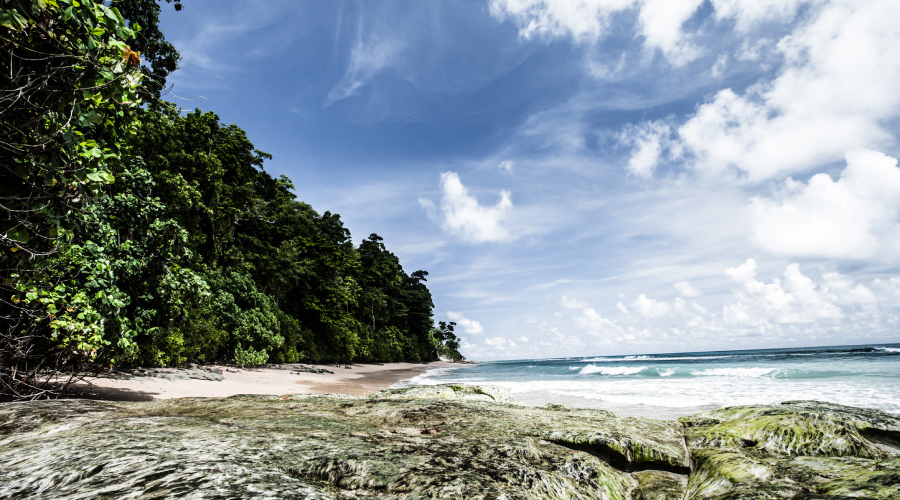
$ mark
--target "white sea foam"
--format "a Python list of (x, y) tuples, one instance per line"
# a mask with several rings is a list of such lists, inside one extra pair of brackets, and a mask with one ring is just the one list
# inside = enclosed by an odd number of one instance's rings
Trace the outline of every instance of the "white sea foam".
[(752, 368), (736, 368), (712, 368), (696, 371), (691, 371), (692, 375), (711, 377), (731, 377), (754, 378), (761, 378), (779, 370), (775, 368), (754, 367)]
[[(900, 415), (900, 366), (891, 354), (900, 352), (898, 346), (870, 348), (872, 360), (861, 360), (856, 357), (832, 357), (833, 353), (821, 353), (822, 359), (806, 356), (780, 359), (751, 357), (746, 359), (738, 353), (723, 361), (724, 355), (684, 357), (691, 361), (706, 357), (707, 361), (666, 363), (660, 361), (673, 359), (650, 355), (643, 359), (606, 358), (590, 363), (575, 359), (560, 364), (560, 359), (542, 365), (540, 360), (528, 361), (530, 368), (497, 371), (492, 364), (435, 369), (397, 386), (455, 383), (488, 384), (508, 388), (522, 403), (539, 405), (554, 403), (574, 407), (607, 409), (621, 414), (670, 419), (717, 407), (750, 404), (774, 404), (789, 400), (814, 399), (845, 405), (878, 409)], [(792, 356), (807, 354), (794, 352), (785, 354)]]
[(598, 373), (604, 375), (631, 375), (636, 374), (647, 368), (646, 366), (634, 367), (611, 367), (597, 366), (592, 364), (582, 368), (579, 374), (591, 374)]

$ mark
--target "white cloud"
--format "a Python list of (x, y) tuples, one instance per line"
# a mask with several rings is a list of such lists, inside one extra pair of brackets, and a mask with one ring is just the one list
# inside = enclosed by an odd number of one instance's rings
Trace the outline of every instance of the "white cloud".
[(681, 281), (674, 284), (674, 288), (684, 297), (696, 297), (701, 295), (702, 291), (692, 285), (687, 281)]
[(644, 178), (652, 177), (663, 151), (663, 141), (667, 139), (670, 133), (670, 128), (665, 122), (658, 121), (654, 122), (645, 122), (639, 125), (626, 127), (619, 137), (619, 142), (633, 146), (632, 153), (626, 168), (633, 175)]
[[(446, 172), (441, 174), (441, 185), (443, 192), (441, 203), (443, 218), (441, 225), (444, 230), (464, 241), (472, 243), (499, 242), (511, 240), (513, 236), (505, 225), (505, 220), (513, 205), (511, 201), (511, 193), (505, 190), (500, 192), (500, 199), (496, 205), (486, 207), (479, 204), (477, 199), (468, 193), (468, 189), (462, 184), (456, 172)], [(434, 219), (438, 218), (434, 208), (434, 204), (429, 200), (419, 199), (419, 203), (429, 214)]]
[(613, 332), (621, 330), (613, 321), (603, 317), (593, 308), (586, 308), (582, 310), (582, 316), (577, 319), (578, 324), (582, 327), (587, 329), (587, 333), (594, 335), (600, 334), (606, 332)]
[[(647, 49), (658, 49), (673, 66), (681, 66), (694, 60), (703, 53), (703, 48), (695, 44), (692, 33), (686, 33), (683, 29), (684, 23), (691, 18), (702, 4), (701, 0), (490, 0), (490, 14), (500, 19), (512, 19), (519, 27), (519, 35), (523, 38), (549, 38), (570, 37), (578, 43), (593, 43), (607, 36), (613, 17), (627, 11), (638, 11), (636, 31), (644, 40)], [(764, 21), (786, 22), (791, 20), (801, 3), (810, 3), (803, 0), (713, 0), (715, 15), (718, 20), (734, 19), (739, 30), (745, 30)]]
[[(896, 50), (900, 43), (900, 3), (893, 0), (852, 1), (836, 0), (815, 11), (812, 19), (778, 42), (776, 49), (785, 62), (776, 79), (750, 87), (743, 95), (728, 89), (720, 91), (677, 131), (680, 141), (695, 158), (694, 166), (702, 171), (721, 172), (733, 167), (744, 173), (750, 181), (758, 181), (796, 172), (802, 172), (819, 165), (840, 159), (847, 151), (858, 148), (877, 147), (894, 141), (893, 135), (885, 128), (885, 122), (900, 116), (900, 51)], [(761, 10), (731, 10), (752, 19), (764, 15), (780, 15), (781, 9), (767, 7)]]
[(647, 297), (643, 293), (632, 303), (632, 307), (640, 314), (645, 317), (655, 317), (667, 315), (670, 312), (671, 306), (668, 302), (661, 302)]
[(429, 199), (421, 198), (420, 196), (417, 200), (420, 206), (425, 210), (429, 220), (438, 224), (441, 222), (437, 214), (436, 208), (433, 202)]
[(587, 303), (581, 300), (575, 299), (568, 299), (567, 296), (562, 296), (560, 302), (561, 306), (567, 309), (583, 309), (588, 307)]
[(362, 87), (373, 79), (378, 72), (395, 62), (403, 44), (390, 39), (363, 42), (361, 36), (351, 51), (349, 65), (343, 77), (329, 92), (324, 106), (328, 106), (337, 101), (356, 95)]
[(724, 306), (723, 315), (727, 321), (734, 323), (756, 323), (772, 320), (778, 323), (810, 323), (822, 320), (836, 320), (845, 317), (842, 309), (834, 303), (836, 297), (825, 287), (820, 287), (800, 272), (798, 264), (790, 264), (784, 272), (784, 281), (776, 278), (769, 284), (756, 280), (756, 263), (754, 259), (749, 259), (743, 264), (735, 268), (729, 268), (724, 273), (743, 286), (737, 293), (738, 303)]
[(794, 18), (800, 6), (806, 4), (822, 4), (824, 0), (712, 0), (716, 17), (720, 19), (736, 19), (736, 28), (744, 33), (759, 23), (766, 21), (789, 22)]
[(499, 166), (500, 170), (507, 173), (512, 173), (515, 162), (512, 160), (506, 160), (501, 162), (500, 162)]
[(484, 333), (484, 330), (480, 322), (468, 319), (461, 313), (451, 311), (447, 311), (447, 317), (452, 321), (462, 328), (464, 333), (474, 335), (480, 335)]
[(692, 61), (701, 55), (703, 51), (692, 43), (689, 36), (682, 32), (682, 26), (703, 2), (703, 0), (643, 0), (639, 16), (642, 33), (648, 46), (659, 48), (666, 58), (675, 66), (681, 66)]
[(492, 337), (484, 339), (484, 344), (489, 346), (501, 348), (513, 348), (518, 345), (514, 342), (502, 337)]
[(728, 55), (723, 53), (719, 56), (714, 64), (711, 69), (711, 75), (716, 78), (720, 78), (723, 74), (727, 66), (728, 59)]
[(892, 259), (898, 248), (900, 229), (900, 170), (895, 159), (874, 151), (858, 151), (847, 155), (847, 166), (836, 182), (828, 174), (816, 174), (805, 184), (787, 178), (783, 194), (775, 200), (759, 197), (754, 198), (751, 203), (752, 221), (756, 239), (761, 246), (772, 253), (789, 256), (853, 259), (869, 259), (882, 252)]
[(521, 336), (519, 339), (519, 341), (524, 343), (529, 341), (529, 338), (524, 336)]

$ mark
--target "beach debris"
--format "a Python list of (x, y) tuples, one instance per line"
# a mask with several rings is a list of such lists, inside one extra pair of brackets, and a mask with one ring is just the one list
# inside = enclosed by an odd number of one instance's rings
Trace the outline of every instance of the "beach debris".
[(225, 368), (225, 372), (226, 371), (230, 373), (241, 373), (241, 371), (237, 369), (227, 368)]

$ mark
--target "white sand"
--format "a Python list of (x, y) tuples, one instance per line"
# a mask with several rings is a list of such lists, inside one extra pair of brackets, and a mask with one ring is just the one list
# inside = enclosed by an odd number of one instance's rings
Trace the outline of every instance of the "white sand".
[(84, 397), (94, 399), (142, 401), (187, 397), (224, 397), (241, 394), (261, 394), (274, 395), (320, 393), (340, 393), (364, 396), (388, 387), (401, 380), (412, 378), (430, 369), (466, 366), (454, 363), (434, 362), (429, 364), (391, 363), (383, 365), (353, 364), (351, 369), (329, 365), (314, 365), (331, 371), (335, 374), (319, 374), (309, 373), (291, 374), (290, 370), (266, 369), (238, 369), (240, 373), (223, 372), (225, 381), (188, 380), (176, 381), (154, 378), (139, 380), (125, 380), (101, 377), (88, 377), (85, 382), (73, 383), (67, 391), (68, 397)]

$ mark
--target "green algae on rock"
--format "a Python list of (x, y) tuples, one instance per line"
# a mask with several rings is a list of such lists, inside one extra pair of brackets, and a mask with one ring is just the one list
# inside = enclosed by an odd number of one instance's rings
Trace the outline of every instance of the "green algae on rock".
[[(120, 403), (76, 400), (0, 404), (0, 498), (230, 498), (589, 499), (644, 500), (768, 498), (898, 498), (900, 463), (893, 453), (898, 419), (883, 413), (815, 403), (794, 403), (771, 407), (744, 407), (719, 410), (673, 422), (619, 416), (607, 411), (573, 409), (555, 405), (535, 407), (516, 404), (503, 389), (469, 386), (440, 386), (382, 391), (368, 398), (334, 395), (245, 396)], [(823, 421), (831, 423), (817, 448), (801, 436)], [(794, 435), (782, 430), (791, 424), (798, 428)]]
[(689, 498), (718, 499), (745, 498), (809, 498), (826, 496), (890, 499), (900, 498), (900, 449), (897, 445), (900, 434), (900, 418), (883, 412), (810, 401), (796, 401), (774, 406), (747, 406), (718, 409), (680, 419), (685, 425), (685, 440), (690, 450), (693, 467), (688, 487)]

